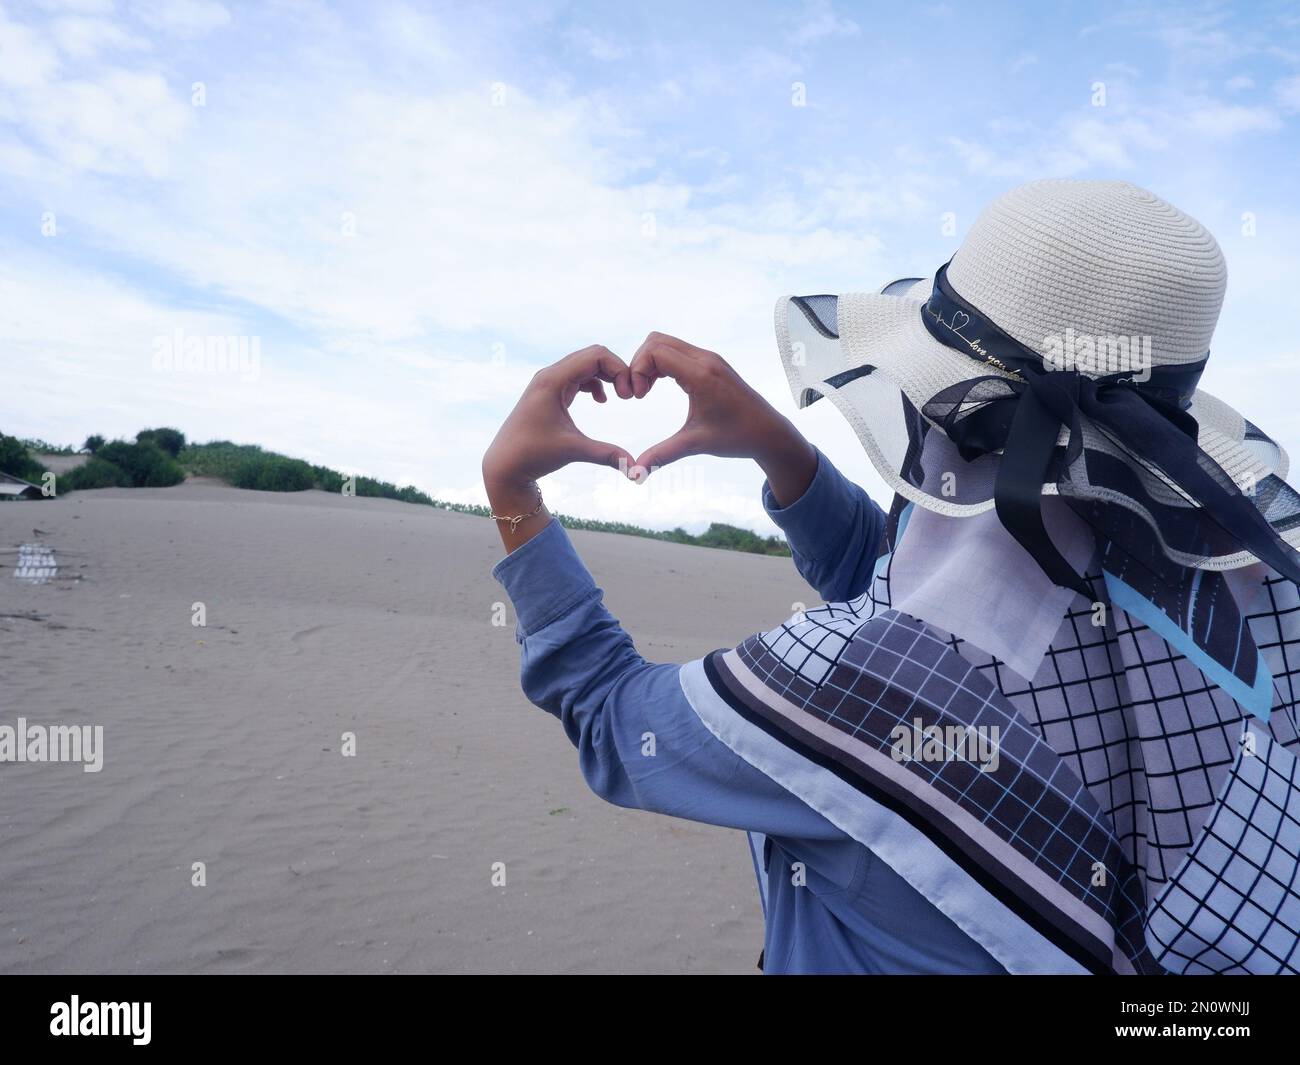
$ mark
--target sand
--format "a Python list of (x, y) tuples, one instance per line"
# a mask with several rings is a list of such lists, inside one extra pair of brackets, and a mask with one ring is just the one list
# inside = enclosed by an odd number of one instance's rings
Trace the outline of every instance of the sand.
[[(485, 519), (383, 500), (248, 492), (194, 480), (170, 489), (109, 489), (0, 506), (0, 722), (104, 726), (104, 763), (97, 774), (73, 764), (0, 763), (0, 972), (753, 972), (762, 941), (762, 916), (744, 834), (609, 806), (588, 791), (559, 723), (524, 700), (512, 627), (492, 626), (493, 605), (505, 597), (488, 572), (501, 548)], [(779, 620), (810, 595), (788, 561), (606, 534), (573, 533), (574, 541), (645, 657), (682, 662)], [(11, 577), (20, 545), (34, 541), (53, 549), (59, 574), (38, 586)], [(340, 754), (345, 731), (356, 734), (356, 757)], [(505, 862), (506, 887), (490, 883), (495, 862)], [(191, 625), (195, 602), (206, 606), (206, 628)], [(192, 885), (194, 862), (205, 862), (206, 886)]]

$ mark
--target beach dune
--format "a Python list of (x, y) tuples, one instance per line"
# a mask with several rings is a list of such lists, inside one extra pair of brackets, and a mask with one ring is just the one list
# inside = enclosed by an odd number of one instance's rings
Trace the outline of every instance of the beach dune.
[[(611, 807), (589, 793), (559, 722), (527, 703), (519, 689), (513, 610), (488, 571), (501, 553), (493, 525), (481, 518), (379, 499), (249, 492), (194, 480), (169, 489), (110, 489), (0, 508), (0, 725), (103, 726), (101, 771), (69, 763), (0, 762), (0, 972), (753, 972), (762, 941), (761, 914), (744, 834)], [(788, 561), (613, 535), (570, 534), (644, 656), (655, 661), (685, 661), (776, 622), (812, 596)], [(20, 547), (33, 542), (53, 551), (58, 573), (39, 585), (12, 576)]]

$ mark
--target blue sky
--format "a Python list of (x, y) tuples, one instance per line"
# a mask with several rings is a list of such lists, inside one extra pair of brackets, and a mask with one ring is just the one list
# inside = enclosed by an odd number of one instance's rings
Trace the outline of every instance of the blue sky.
[[(780, 294), (873, 289), (893, 277), (928, 273), (949, 257), (982, 204), (1017, 183), (1039, 177), (1118, 177), (1149, 187), (1207, 224), (1229, 258), (1229, 291), (1204, 385), (1300, 452), (1300, 308), (1291, 290), (1300, 256), (1297, 162), (1300, 139), (1300, 15), (1290, 3), (1133, 5), (1063, 4), (226, 4), (202, 0), (114, 3), (0, 3), (0, 321), (5, 329), (0, 431), (70, 443), (170, 423), (196, 439), (233, 438), (425, 489), (444, 498), (479, 502), (478, 459), (514, 398), (538, 366), (595, 341), (627, 356), (655, 328), (721, 352), (852, 475), (879, 491), (850, 430), (821, 405), (795, 415), (776, 357), (770, 310)], [(742, 462), (695, 458), (639, 488), (595, 467), (571, 469), (544, 483), (552, 507), (586, 516), (697, 529), (717, 519), (769, 530), (757, 501), (758, 473)], [(578, 405), (578, 424), (635, 452), (677, 427), (686, 403), (663, 384), (642, 404)], [(159, 371), (155, 345), (174, 334), (257, 338), (257, 375)]]

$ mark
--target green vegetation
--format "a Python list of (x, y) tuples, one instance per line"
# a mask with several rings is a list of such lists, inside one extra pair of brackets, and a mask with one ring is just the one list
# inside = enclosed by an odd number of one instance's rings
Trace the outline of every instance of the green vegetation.
[(22, 438), (21, 443), (31, 452), (72, 456), (77, 453), (75, 449), (67, 445), (57, 446), (39, 438)]
[(46, 470), (41, 464), (31, 457), (23, 441), (0, 433), (0, 471), (32, 483), (39, 483)]
[(175, 459), (150, 440), (134, 443), (118, 440), (99, 445), (88, 461), (57, 476), (58, 493), (108, 487), (165, 487), (177, 484), (184, 480), (185, 472)]
[[(185, 446), (179, 455), (180, 464), (191, 474), (219, 478), (237, 487), (274, 491), (299, 491), (312, 488), (336, 493), (341, 491), (346, 481), (344, 474), (324, 466), (316, 466), (250, 445), (239, 445), (226, 440)], [(686, 544), (761, 554), (789, 556), (790, 552), (785, 540), (776, 536), (762, 537), (750, 530), (715, 522), (701, 535), (693, 535), (679, 528), (669, 531), (649, 530), (625, 523), (592, 520), (557, 514), (556, 518), (565, 528), (622, 534)], [(488, 508), (480, 505), (455, 503), (434, 499), (411, 485), (403, 487), (365, 477), (355, 477), (355, 495), (387, 498), (485, 517), (491, 516)]]
[[(267, 451), (255, 445), (240, 445), (225, 441), (215, 441), (205, 444), (191, 444), (180, 452), (179, 461), (190, 474), (220, 478), (237, 487), (274, 491), (301, 491), (313, 488), (334, 493), (342, 492), (348, 477), (338, 471)], [(358, 476), (353, 479), (355, 495), (386, 498), (427, 505), (444, 506), (413, 486), (399, 487), (391, 483)]]
[(100, 448), (95, 457), (116, 466), (126, 474), (132, 487), (167, 487), (184, 481), (185, 473), (179, 463), (153, 442), (147, 439), (142, 442), (130, 443), (116, 439)]
[(56, 484), (59, 492), (64, 493), (72, 491), (114, 487), (132, 487), (131, 477), (117, 465), (94, 454), (85, 463), (58, 476)]
[(137, 443), (152, 442), (173, 458), (177, 457), (186, 444), (184, 433), (172, 428), (143, 429), (136, 435)]
[[(85, 463), (57, 476), (58, 492), (111, 487), (164, 487), (180, 483), (187, 474), (221, 479), (236, 487), (266, 491), (293, 492), (312, 489), (340, 493), (349, 479), (336, 470), (247, 445), (222, 440), (201, 444), (187, 443), (182, 432), (168, 428), (141, 430), (134, 443), (118, 440), (107, 442), (97, 434), (87, 438), (83, 449), (92, 455)], [(715, 522), (700, 536), (679, 528), (669, 531), (649, 530), (625, 523), (592, 520), (557, 514), (556, 518), (565, 528), (630, 535), (676, 543), (760, 554), (789, 556), (790, 551), (784, 540), (776, 536), (763, 537), (747, 529)], [(440, 501), (415, 488), (359, 476), (351, 479), (357, 496), (385, 498), (486, 517), (491, 513), (485, 506)], [(0, 434), (0, 470), (33, 482), (38, 481), (45, 469), (30, 456), (26, 444), (37, 444), (41, 450), (59, 454), (73, 454), (72, 448), (56, 448), (39, 441), (24, 442)]]
[(290, 492), (303, 491), (316, 487), (311, 465), (304, 461), (286, 458), (276, 455), (267, 455), (262, 457), (244, 459), (234, 469), (231, 482), (235, 487), (267, 491)]
[(695, 536), (677, 528), (666, 534), (666, 538), (674, 542), (694, 544), (701, 546), (752, 553), (788, 556), (790, 552), (788, 545), (781, 537), (775, 536), (762, 537), (750, 530), (723, 523), (714, 522), (703, 533)]
[[(650, 530), (624, 523), (577, 518), (562, 514), (554, 514), (556, 518), (565, 528), (630, 535), (676, 543), (769, 555), (790, 556), (790, 551), (786, 542), (778, 536), (762, 537), (752, 531), (723, 523), (712, 523), (703, 534), (691, 534), (680, 528), (668, 531)], [(484, 507), (458, 507), (439, 503), (449, 509), (460, 509), (487, 516), (490, 512)]]

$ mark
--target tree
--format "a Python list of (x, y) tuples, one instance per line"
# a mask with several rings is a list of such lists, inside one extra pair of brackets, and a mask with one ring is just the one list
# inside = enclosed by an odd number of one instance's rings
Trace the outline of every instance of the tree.
[(129, 479), (131, 485), (135, 487), (165, 487), (179, 483), (184, 480), (184, 472), (178, 463), (151, 440), (134, 443), (116, 440), (102, 447), (98, 456), (118, 467)]
[(177, 457), (185, 445), (186, 441), (184, 434), (178, 430), (166, 427), (142, 430), (135, 436), (138, 443), (151, 442), (173, 458)]
[(0, 433), (0, 471), (33, 483), (40, 480), (45, 468), (32, 459), (23, 443), (17, 439)]

